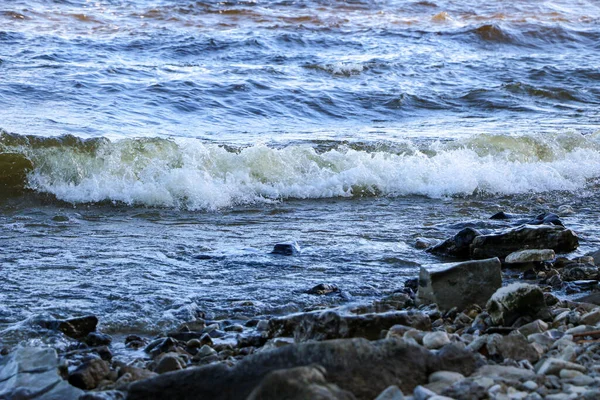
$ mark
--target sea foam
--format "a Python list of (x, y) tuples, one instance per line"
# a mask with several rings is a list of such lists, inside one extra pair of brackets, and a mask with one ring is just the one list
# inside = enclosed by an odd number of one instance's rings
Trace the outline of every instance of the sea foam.
[(584, 188), (590, 181), (600, 177), (600, 145), (597, 136), (566, 133), (549, 136), (536, 135), (515, 137), (495, 135), (478, 135), (465, 140), (445, 143), (436, 142), (418, 146), (407, 141), (402, 151), (392, 151), (390, 146), (383, 147), (339, 144), (322, 151), (312, 143), (289, 145), (280, 149), (261, 144), (233, 149), (226, 146), (193, 139), (124, 139), (111, 142), (105, 140), (93, 151), (82, 151), (74, 146), (24, 149), (36, 167), (29, 175), (29, 189), (54, 194), (59, 199), (74, 203), (111, 201), (125, 204), (212, 210), (236, 205), (292, 199), (309, 199), (360, 196), (392, 196), (421, 195), (435, 198), (479, 194), (509, 195), (529, 192), (574, 191)]

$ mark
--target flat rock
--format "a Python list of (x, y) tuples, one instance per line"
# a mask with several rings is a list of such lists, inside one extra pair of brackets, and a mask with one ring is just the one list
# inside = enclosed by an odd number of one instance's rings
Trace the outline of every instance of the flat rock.
[(479, 259), (494, 257), (504, 258), (514, 252), (526, 249), (551, 249), (555, 251), (564, 253), (573, 251), (577, 248), (579, 243), (577, 235), (572, 231), (561, 226), (555, 225), (524, 225), (517, 228), (510, 229), (502, 232), (488, 235), (481, 235), (474, 238), (470, 246), (471, 254), (472, 258)]
[(586, 368), (582, 365), (556, 358), (548, 358), (541, 364), (537, 370), (538, 374), (545, 375), (558, 375), (562, 369), (566, 369), (578, 371), (586, 373)]
[(298, 341), (361, 337), (371, 340), (380, 339), (382, 330), (387, 330), (391, 327), (398, 324), (417, 328), (423, 330), (429, 330), (432, 323), (426, 314), (412, 311), (401, 311), (356, 315), (344, 315), (332, 310), (294, 314), (278, 318), (274, 318), (269, 321), (269, 332), (271, 337), (282, 336), (292, 336)]
[(443, 311), (456, 307), (461, 310), (472, 304), (485, 305), (490, 298), (502, 285), (501, 263), (498, 257), (484, 260), (445, 264), (439, 264), (420, 268), (419, 287), (417, 295), (417, 303), (422, 304), (436, 303)]
[(55, 350), (48, 348), (20, 347), (8, 355), (0, 358), (0, 399), (13, 399), (23, 400), (36, 399), (59, 400), (76, 400), (84, 392), (63, 381), (58, 372), (58, 358)]
[(411, 392), (417, 385), (425, 383), (429, 374), (439, 369), (457, 370), (448, 366), (461, 367), (458, 372), (470, 374), (475, 368), (475, 359), (473, 354), (465, 350), (455, 349), (440, 355), (449, 345), (436, 354), (416, 345), (412, 345), (400, 339), (372, 341), (356, 338), (303, 343), (290, 345), (248, 356), (230, 369), (222, 364), (210, 365), (173, 372), (133, 384), (129, 387), (128, 400), (142, 399), (147, 400), (173, 398), (183, 400), (203, 398), (215, 400), (231, 400), (245, 398), (257, 387), (267, 374), (276, 370), (315, 365), (320, 365), (327, 371), (326, 378), (328, 382), (354, 394), (357, 399), (371, 400), (378, 396), (383, 390), (392, 385), (398, 385), (402, 391)]
[(534, 262), (541, 262), (553, 260), (556, 256), (554, 250), (548, 249), (530, 249), (528, 250), (523, 250), (511, 253), (505, 258), (504, 262), (507, 264), (529, 263)]

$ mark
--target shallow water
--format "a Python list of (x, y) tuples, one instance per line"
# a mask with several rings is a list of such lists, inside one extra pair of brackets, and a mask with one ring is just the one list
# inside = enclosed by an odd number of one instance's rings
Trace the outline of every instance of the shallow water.
[[(470, 222), (485, 230), (507, 226), (488, 217), (501, 210), (530, 215), (568, 205), (576, 212), (561, 218), (581, 236), (580, 255), (599, 246), (597, 222), (600, 167), (600, 70), (600, 7), (593, 1), (319, 1), (217, 2), (177, 1), (18, 1), (0, 4), (0, 129), (0, 184), (0, 217), (0, 342), (11, 344), (40, 335), (40, 320), (94, 313), (107, 333), (157, 333), (203, 315), (213, 319), (273, 315), (337, 304), (363, 304), (402, 287), (403, 280), (416, 274), (419, 265), (443, 261), (413, 247), (417, 236), (442, 240)], [(336, 283), (345, 296), (317, 297), (302, 293), (317, 283)], [(273, 244), (296, 240), (303, 250), (297, 258), (270, 255)], [(26, 185), (12, 184), (25, 175)]]

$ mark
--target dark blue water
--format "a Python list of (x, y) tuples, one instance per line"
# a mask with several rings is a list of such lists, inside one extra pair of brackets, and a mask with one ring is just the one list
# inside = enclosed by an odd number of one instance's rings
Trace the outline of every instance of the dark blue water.
[[(102, 328), (110, 332), (153, 332), (170, 329), (204, 314), (212, 318), (246, 318), (340, 304), (361, 305), (393, 292), (423, 264), (442, 261), (414, 247), (416, 238), (444, 239), (469, 221), (485, 220), (498, 210), (526, 214), (563, 209), (562, 220), (581, 236), (580, 255), (599, 246), (597, 220), (600, 168), (600, 5), (593, 1), (255, 1), (251, 2), (22, 0), (0, 3), (0, 188), (0, 341), (11, 343), (40, 336), (40, 319), (93, 313), (100, 317)], [(346, 295), (320, 298), (303, 293), (317, 283), (337, 283)], [(268, 255), (274, 243), (297, 240), (303, 251), (292, 258)], [(502, 227), (487, 221), (482, 229)]]

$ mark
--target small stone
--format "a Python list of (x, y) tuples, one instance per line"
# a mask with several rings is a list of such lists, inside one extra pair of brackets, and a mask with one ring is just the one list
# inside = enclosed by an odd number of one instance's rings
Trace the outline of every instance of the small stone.
[(83, 340), (88, 346), (95, 347), (102, 346), (106, 346), (110, 345), (112, 341), (112, 337), (109, 335), (97, 332), (90, 332)]
[(446, 383), (450, 385), (463, 379), (465, 379), (464, 375), (456, 372), (448, 371), (438, 371), (431, 374), (428, 379), (429, 383), (438, 382), (442, 382)]
[(195, 349), (199, 348), (204, 344), (198, 339), (190, 339), (186, 344), (187, 347), (191, 349)]
[(423, 338), (423, 344), (426, 348), (431, 349), (438, 349), (451, 342), (447, 332), (437, 331), (435, 332), (431, 332), (426, 334)]
[(404, 396), (402, 392), (397, 386), (393, 385), (387, 388), (382, 392), (381, 392), (375, 400), (404, 400)]
[(413, 392), (413, 400), (427, 400), (432, 397), (437, 395), (438, 394), (424, 387), (419, 385), (419, 386), (415, 387), (414, 391)]
[(205, 334), (201, 336), (200, 340), (199, 340), (201, 345), (206, 345), (211, 346), (213, 345), (213, 341), (210, 335), (209, 334)]
[(244, 328), (242, 325), (237, 324), (233, 324), (224, 328), (224, 331), (227, 332), (243, 332)]
[(523, 388), (527, 389), (525, 390), (533, 391), (537, 389), (538, 388), (538, 384), (535, 382), (531, 380), (529, 380), (523, 383)]
[(404, 325), (396, 324), (389, 328), (389, 329), (386, 335), (386, 338), (397, 337), (403, 337), (404, 334), (414, 328), (412, 328)]
[(570, 369), (582, 372), (586, 372), (586, 368), (584, 366), (574, 363), (555, 358), (548, 358), (542, 363), (537, 371), (541, 375), (555, 375), (559, 373), (563, 369)]
[(110, 370), (107, 362), (100, 359), (92, 359), (79, 366), (74, 372), (70, 374), (68, 380), (71, 385), (84, 390), (90, 390), (96, 388), (99, 382), (109, 374)]
[(267, 320), (261, 320), (257, 323), (256, 328), (256, 330), (260, 332), (265, 332), (269, 330), (269, 321)]
[(208, 356), (217, 355), (217, 352), (211, 347), (207, 345), (203, 345), (199, 350), (197, 354), (199, 356), (197, 357), (203, 358)]
[(536, 333), (540, 333), (544, 332), (548, 330), (548, 324), (543, 321), (539, 319), (532, 322), (522, 326), (518, 329), (519, 332), (526, 337), (527, 337), (532, 334)]
[(569, 369), (564, 369), (559, 371), (559, 377), (562, 379), (572, 379), (580, 376), (584, 374), (580, 371)]
[(177, 353), (167, 353), (161, 358), (154, 371), (155, 373), (161, 374), (172, 371), (184, 369), (186, 366), (185, 362), (183, 362)]

